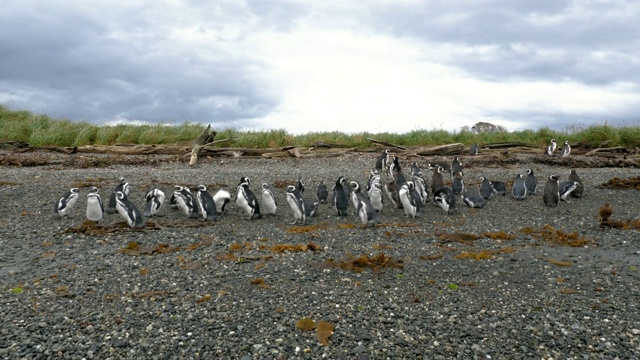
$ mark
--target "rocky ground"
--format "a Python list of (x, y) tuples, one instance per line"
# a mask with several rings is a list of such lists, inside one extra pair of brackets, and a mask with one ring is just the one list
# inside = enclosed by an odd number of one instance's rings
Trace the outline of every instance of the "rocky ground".
[[(600, 228), (597, 210), (605, 203), (613, 204), (615, 220), (638, 220), (638, 190), (608, 190), (596, 186), (614, 177), (628, 178), (640, 175), (640, 170), (625, 168), (576, 169), (586, 185), (585, 195), (553, 209), (544, 206), (541, 195), (544, 179), (554, 173), (566, 178), (570, 169), (531, 164), (541, 184), (537, 195), (519, 203), (509, 196), (492, 198), (484, 209), (470, 209), (458, 204), (458, 213), (452, 216), (429, 204), (420, 218), (406, 220), (401, 209), (384, 208), (380, 226), (364, 230), (353, 216), (339, 217), (325, 204), (306, 226), (288, 224), (293, 220), (282, 186), (300, 177), (307, 183), (306, 197), (312, 198), (318, 181), (333, 182), (340, 174), (364, 183), (376, 156), (363, 154), (334, 158), (300, 159), (265, 159), (223, 158), (202, 159), (196, 168), (189, 168), (182, 158), (151, 156), (138, 161), (105, 162), (103, 167), (67, 166), (70, 155), (61, 155), (60, 165), (26, 167), (4, 166), (0, 172), (0, 314), (0, 358), (113, 358), (289, 359), (294, 358), (424, 358), (428, 359), (479, 358), (631, 359), (640, 357), (640, 236), (638, 231)], [(101, 227), (82, 225), (89, 186), (98, 186), (105, 200), (120, 176), (126, 177), (132, 187), (130, 198), (142, 209), (144, 193), (155, 186), (170, 195), (174, 184), (234, 190), (241, 176), (250, 176), (255, 193), (263, 181), (274, 184), (280, 206), (277, 217), (246, 221), (234, 203), (217, 222), (201, 223), (167, 206), (141, 230), (129, 230), (117, 214), (108, 216)], [(510, 167), (465, 168), (465, 182), (470, 192), (477, 192), (479, 176), (508, 181), (526, 168), (516, 163)], [(80, 187), (81, 195), (70, 220), (52, 216), (53, 203), (70, 187)], [(417, 160), (424, 167), (428, 159), (402, 159), (402, 164)]]

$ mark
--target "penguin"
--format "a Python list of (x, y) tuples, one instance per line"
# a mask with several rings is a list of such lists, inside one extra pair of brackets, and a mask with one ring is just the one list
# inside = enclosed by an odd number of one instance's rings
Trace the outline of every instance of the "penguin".
[(418, 194), (419, 195), (419, 199), (422, 205), (426, 204), (428, 201), (428, 194), (427, 190), (426, 183), (423, 177), (419, 176), (413, 176), (412, 180), (415, 186), (415, 190)]
[(319, 203), (323, 203), (321, 204), (327, 203), (328, 195), (329, 195), (327, 187), (323, 180), (321, 180), (317, 187), (317, 190), (316, 195)]
[(128, 183), (124, 177), (119, 177), (119, 183), (111, 192), (106, 212), (112, 214), (116, 212), (116, 192), (121, 191), (128, 196), (129, 194), (130, 187)]
[(173, 194), (176, 200), (177, 207), (185, 213), (189, 217), (193, 217), (198, 215), (198, 208), (193, 197), (191, 192), (189, 188), (178, 185), (175, 185)]
[(452, 189), (454, 193), (454, 194), (459, 195), (463, 193), (464, 189), (463, 175), (462, 172), (458, 172), (456, 173), (455, 173), (453, 178)]
[(237, 188), (236, 204), (241, 208), (248, 217), (249, 220), (263, 217), (262, 216), (260, 210), (260, 206), (258, 201), (254, 194), (250, 188), (250, 178), (246, 177), (241, 177), (240, 182)]
[(381, 187), (379, 183), (374, 183), (370, 191), (369, 192), (369, 196), (370, 202), (373, 207), (377, 212), (381, 212), (383, 208), (383, 196)]
[[(378, 212), (373, 206), (369, 199), (363, 194), (358, 197), (359, 201), (357, 208), (357, 216), (361, 221), (364, 227), (372, 227), (376, 225), (379, 221)], [(379, 183), (375, 185), (379, 187)]]
[(492, 181), (491, 183), (494, 191), (496, 194), (505, 196), (507, 194), (507, 190), (506, 185), (504, 182), (500, 181)]
[(304, 226), (306, 219), (306, 215), (305, 202), (296, 186), (290, 185), (286, 187), (286, 198), (289, 205), (294, 215), (295, 220), (290, 224), (293, 225), (299, 222)]
[(584, 186), (582, 181), (575, 170), (571, 170), (568, 179), (569, 181), (578, 183), (578, 185), (575, 190), (571, 191), (571, 196), (575, 198), (581, 198), (584, 191)]
[(339, 216), (347, 216), (348, 199), (344, 189), (343, 184), (346, 181), (344, 177), (340, 176), (336, 181), (335, 185), (333, 186), (332, 193), (332, 206), (336, 211)]
[(265, 215), (271, 215), (275, 216), (277, 208), (277, 200), (268, 183), (263, 183), (261, 192), (262, 206), (263, 212)]
[(412, 194), (415, 187), (414, 183), (411, 181), (409, 181), (402, 186), (399, 191), (399, 197), (405, 212), (405, 216), (408, 218), (415, 218), (417, 214), (418, 210), (418, 206), (415, 200), (415, 198)]
[(217, 218), (217, 213), (216, 204), (213, 198), (207, 190), (207, 187), (204, 185), (199, 185), (198, 190), (196, 194), (198, 205), (198, 211), (201, 217), (201, 221), (215, 221)]
[(220, 189), (213, 195), (213, 199), (216, 205), (216, 209), (218, 213), (218, 215), (224, 214), (226, 206), (231, 200), (231, 194), (228, 190)]
[(389, 149), (385, 149), (376, 159), (375, 168), (378, 172), (380, 172), (386, 169), (389, 158)]
[(388, 174), (391, 177), (395, 180), (397, 186), (400, 187), (406, 182), (406, 179), (403, 173), (397, 156), (392, 156), (392, 162), (389, 168)]
[(546, 206), (550, 207), (554, 207), (558, 206), (560, 196), (559, 193), (559, 182), (558, 184), (559, 177), (556, 175), (551, 175), (545, 184), (543, 196), (543, 200)]
[(412, 162), (411, 165), (411, 173), (412, 177), (422, 177), (423, 175), (423, 174), (417, 162)]
[(557, 144), (555, 139), (551, 139), (549, 144), (546, 150), (546, 154), (550, 156), (554, 153), (557, 147)]
[(147, 193), (145, 197), (146, 199), (146, 205), (143, 211), (143, 217), (151, 217), (155, 215), (162, 207), (164, 203), (165, 199), (165, 193), (158, 189), (153, 189)]
[(357, 208), (359, 200), (358, 198), (360, 195), (360, 184), (355, 181), (349, 181), (349, 186), (351, 189), (351, 193), (350, 191), (349, 197), (353, 206), (356, 211), (356, 215), (357, 213)]
[(525, 179), (525, 184), (527, 192), (527, 195), (531, 196), (535, 195), (536, 190), (537, 186), (537, 180), (532, 169), (530, 168), (526, 170), (527, 174), (527, 176)]
[(104, 210), (103, 203), (101, 197), (98, 192), (100, 190), (95, 186), (90, 189), (89, 195), (88, 193), (87, 198), (86, 219), (98, 223), (102, 222), (104, 215)]
[(450, 171), (452, 178), (458, 173), (463, 173), (463, 169), (462, 164), (458, 156), (454, 156), (451, 166), (451, 171)]
[(119, 214), (127, 221), (128, 225), (132, 228), (140, 228), (145, 226), (144, 221), (139, 211), (135, 205), (131, 202), (129, 200), (126, 194), (122, 191), (116, 191), (116, 209)]
[(569, 141), (565, 141), (560, 155), (562, 158), (569, 157), (571, 150), (571, 148), (569, 144)]
[(433, 198), (435, 205), (441, 208), (449, 214), (453, 214), (456, 212), (455, 195), (450, 187), (444, 186), (436, 191)]
[(368, 194), (372, 188), (374, 183), (376, 183), (380, 184), (381, 180), (380, 174), (378, 170), (371, 170), (369, 176), (367, 183), (366, 189), (365, 189)]
[(527, 194), (527, 190), (525, 182), (525, 180), (522, 175), (523, 174), (517, 174), (514, 183), (512, 187), (512, 193), (513, 197), (517, 200), (523, 200), (526, 198)]
[(301, 194), (303, 193), (305, 189), (305, 185), (303, 181), (302, 181), (300, 177), (299, 177), (297, 182), (296, 187), (300, 193)]
[(489, 200), (494, 194), (494, 189), (492, 183), (486, 177), (482, 177), (480, 178), (481, 182), (480, 189), (479, 188), (480, 194), (485, 200)]
[(477, 143), (473, 143), (470, 148), (469, 155), (474, 156), (478, 155), (478, 145)]
[(434, 169), (434, 172), (431, 179), (431, 188), (432, 194), (436, 194), (434, 193), (439, 189), (444, 186), (444, 182), (442, 174), (443, 170), (444, 170), (442, 166), (436, 165)]
[(317, 202), (313, 202), (309, 200), (304, 199), (305, 207), (305, 212), (306, 218), (315, 217), (317, 213), (319, 203)]
[(473, 194), (462, 194), (461, 197), (463, 203), (472, 208), (483, 208), (485, 204), (485, 200), (481, 195)]
[(66, 191), (60, 199), (56, 203), (54, 207), (54, 211), (60, 218), (67, 217), (71, 217), (70, 213), (77, 201), (79, 197), (79, 188), (71, 188), (70, 190)]
[(388, 196), (392, 203), (395, 208), (402, 208), (402, 204), (399, 197), (399, 191), (400, 187), (398, 187), (396, 181), (393, 179), (391, 179), (385, 183), (384, 188)]
[(566, 181), (559, 184), (559, 191), (560, 199), (563, 201), (567, 201), (567, 197), (579, 186), (578, 182), (576, 182)]

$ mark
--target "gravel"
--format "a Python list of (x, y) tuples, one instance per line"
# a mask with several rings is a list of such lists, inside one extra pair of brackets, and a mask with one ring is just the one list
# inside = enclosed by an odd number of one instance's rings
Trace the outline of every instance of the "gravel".
[[(122, 175), (132, 184), (130, 199), (141, 209), (145, 192), (156, 186), (170, 196), (174, 184), (234, 190), (241, 176), (251, 177), (253, 190), (258, 194), (261, 182), (293, 182), (301, 177), (306, 183), (305, 197), (313, 198), (320, 179), (331, 185), (340, 174), (364, 184), (375, 159), (375, 154), (330, 158), (304, 159), (202, 159), (195, 169), (180, 161), (155, 162), (152, 166), (114, 166), (84, 169), (55, 166), (29, 167), (3, 167), (0, 176), (0, 278), (3, 284), (0, 290), (0, 358), (116, 359), (121, 358), (171, 359), (412, 358), (447, 359), (495, 358), (632, 359), (640, 356), (640, 236), (637, 230), (602, 229), (598, 225), (598, 209), (606, 202), (613, 204), (615, 220), (638, 219), (638, 191), (600, 189), (596, 185), (616, 176), (626, 178), (640, 175), (640, 170), (624, 168), (575, 169), (585, 182), (585, 195), (552, 209), (545, 207), (541, 195), (546, 177), (555, 173), (566, 179), (570, 169), (531, 164), (540, 182), (537, 196), (518, 202), (510, 196), (492, 198), (484, 209), (469, 209), (458, 203), (458, 213), (450, 216), (431, 204), (418, 219), (406, 219), (401, 209), (390, 209), (388, 200), (381, 215), (382, 226), (364, 229), (353, 215), (338, 218), (327, 205), (320, 205), (319, 214), (308, 221), (309, 228), (289, 224), (293, 219), (282, 188), (274, 187), (280, 205), (277, 216), (246, 221), (233, 201), (217, 222), (201, 223), (167, 206), (141, 231), (116, 226), (124, 221), (118, 214), (107, 215), (103, 226), (113, 231), (98, 236), (65, 231), (82, 225), (89, 186), (98, 186), (104, 200)], [(402, 267), (367, 268), (360, 272), (326, 266), (328, 258), (338, 262), (363, 255), (374, 256), (382, 252), (391, 260), (401, 260)], [(561, 246), (519, 231), (524, 227), (541, 228), (546, 225), (593, 240), (582, 247)], [(465, 182), (470, 192), (478, 192), (479, 176), (507, 182), (526, 169), (516, 168), (465, 168)], [(71, 186), (83, 186), (71, 219), (58, 219), (52, 215), (53, 202)], [(460, 232), (477, 234), (500, 231), (514, 235), (514, 240), (494, 240), (485, 237), (469, 242), (443, 241), (438, 234)], [(318, 341), (317, 332), (298, 329), (295, 322), (305, 318), (326, 321), (335, 327), (325, 347)], [(177, 251), (133, 256), (120, 251), (132, 242), (151, 248), (166, 243)], [(278, 244), (304, 245), (314, 242), (321, 251), (273, 253), (271, 247)], [(480, 253), (484, 250), (494, 255), (483, 260), (455, 258), (464, 252)], [(401, 160), (406, 169), (411, 158)], [(428, 159), (418, 159), (423, 167)]]

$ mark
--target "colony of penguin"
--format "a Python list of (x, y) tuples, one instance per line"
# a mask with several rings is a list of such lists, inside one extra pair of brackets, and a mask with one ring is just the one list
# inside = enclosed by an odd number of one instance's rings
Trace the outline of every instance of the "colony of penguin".
[[(464, 167), (458, 155), (449, 162), (426, 163), (427, 169), (432, 173), (429, 182), (417, 162), (412, 162), (406, 175), (401, 166), (399, 158), (386, 149), (378, 155), (364, 187), (358, 181), (340, 176), (334, 181), (328, 179), (331, 189), (323, 179), (316, 186), (315, 196), (305, 194), (305, 184), (300, 177), (294, 185), (288, 185), (285, 190), (286, 200), (293, 220), (291, 224), (305, 225), (309, 219), (317, 214), (320, 204), (327, 204), (337, 216), (347, 216), (351, 213), (365, 227), (372, 227), (379, 223), (384, 207), (401, 209), (407, 218), (420, 217), (429, 202), (449, 214), (457, 213), (456, 198), (459, 197), (463, 204), (471, 208), (483, 208), (493, 196), (511, 194), (515, 200), (521, 201), (536, 195), (538, 180), (532, 169), (526, 169), (526, 174), (515, 174), (512, 189), (507, 189), (506, 182), (490, 179), (481, 175), (477, 193), (468, 190), (464, 182)], [(212, 195), (206, 185), (199, 185), (194, 194), (186, 185), (175, 185), (169, 200), (171, 207), (183, 212), (186, 217), (199, 219), (203, 221), (216, 221), (235, 195), (235, 202), (246, 220), (252, 220), (276, 215), (279, 210), (278, 202), (270, 184), (262, 183), (258, 196), (252, 191), (250, 177), (241, 177), (234, 194), (224, 189), (220, 189)], [(129, 198), (130, 186), (125, 177), (121, 177), (110, 192), (106, 210), (97, 187), (91, 187), (86, 197), (86, 219), (99, 224), (103, 222), (105, 214), (119, 214), (131, 228), (145, 227), (145, 218), (156, 217), (167, 200), (163, 191), (155, 188), (147, 192), (145, 198), (146, 202), (141, 212)], [(584, 184), (575, 170), (571, 170), (566, 181), (561, 181), (558, 174), (549, 175), (544, 184), (542, 199), (546, 206), (555, 207), (570, 197), (580, 198), (584, 191)], [(61, 218), (69, 217), (80, 196), (79, 188), (70, 188), (55, 203), (55, 214)], [(553, 138), (544, 153), (552, 157), (558, 146)], [(566, 140), (558, 156), (567, 157), (572, 149)], [(478, 145), (473, 143), (469, 156), (478, 155)], [(445, 180), (445, 176), (450, 179), (451, 187)]]

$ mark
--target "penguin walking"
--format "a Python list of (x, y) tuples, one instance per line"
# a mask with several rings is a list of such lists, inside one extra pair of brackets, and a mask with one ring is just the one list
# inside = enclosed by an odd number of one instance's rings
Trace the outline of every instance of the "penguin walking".
[(73, 217), (70, 214), (79, 197), (79, 188), (71, 188), (63, 194), (63, 195), (56, 203), (54, 207), (54, 211), (60, 218), (67, 217)]
[(346, 181), (344, 177), (340, 176), (336, 181), (335, 185), (333, 186), (332, 193), (332, 206), (336, 211), (338, 216), (346, 216), (347, 214), (348, 200), (347, 195), (344, 189), (343, 185)]
[(97, 223), (101, 223), (103, 219), (104, 215), (104, 209), (102, 200), (99, 194), (99, 189), (95, 186), (90, 189), (90, 191), (87, 195), (87, 200), (86, 215), (86, 219)]
[(415, 188), (413, 181), (409, 181), (402, 186), (399, 191), (399, 198), (401, 202), (405, 212), (405, 216), (408, 218), (415, 218), (417, 214), (418, 210), (418, 205), (415, 198), (412, 194)]
[(225, 212), (226, 205), (231, 202), (231, 194), (228, 190), (220, 189), (213, 195), (213, 199), (216, 205), (216, 208), (218, 215), (224, 214)]
[(491, 183), (494, 191), (496, 194), (505, 196), (507, 194), (507, 190), (505, 182), (499, 181), (492, 181)]
[(461, 198), (464, 204), (472, 208), (483, 208), (485, 204), (485, 200), (481, 195), (473, 194), (463, 194), (462, 193)]
[(146, 201), (146, 205), (143, 211), (143, 217), (152, 217), (159, 212), (163, 205), (165, 200), (165, 194), (161, 190), (156, 188), (148, 192), (145, 197)]
[(458, 173), (463, 173), (463, 169), (462, 164), (458, 156), (454, 156), (451, 166), (451, 174), (452, 178)]
[(571, 150), (571, 148), (569, 144), (569, 141), (565, 141), (560, 155), (562, 158), (569, 157)]
[(559, 190), (559, 177), (556, 175), (551, 175), (545, 184), (543, 196), (543, 200), (546, 206), (551, 207), (557, 207), (559, 203), (560, 199)]
[(318, 184), (316, 194), (319, 203), (325, 204), (327, 201), (329, 194), (328, 189), (326, 185), (322, 179)]
[(422, 205), (426, 204), (428, 201), (428, 195), (426, 183), (423, 177), (419, 176), (413, 176), (412, 180), (415, 186), (415, 190), (418, 194), (420, 199), (419, 199)]
[(372, 187), (369, 192), (369, 196), (370, 202), (373, 207), (377, 212), (381, 212), (383, 208), (383, 196), (381, 187), (379, 183), (374, 183)]
[(459, 195), (463, 193), (464, 189), (463, 175), (462, 172), (458, 172), (454, 174), (452, 185), (452, 189), (454, 193), (454, 194)]
[(145, 226), (144, 221), (139, 211), (135, 205), (129, 200), (126, 194), (122, 191), (118, 191), (116, 194), (116, 211), (127, 221), (128, 225), (132, 228), (140, 228)]
[(262, 208), (264, 215), (271, 215), (275, 216), (277, 208), (277, 200), (268, 183), (263, 183), (261, 193), (262, 204)]
[(556, 139), (552, 139), (551, 138), (550, 143), (547, 147), (546, 151), (546, 155), (550, 156), (553, 155), (557, 147)]
[(436, 165), (434, 169), (434, 172), (431, 179), (431, 189), (433, 195), (436, 191), (444, 186), (444, 182), (442, 173), (444, 170), (442, 166)]
[(564, 182), (559, 183), (559, 192), (560, 198), (562, 201), (566, 201), (568, 202), (567, 198), (572, 192), (576, 190), (578, 186), (578, 182), (573, 181), (568, 181)]
[(571, 170), (568, 179), (569, 181), (578, 183), (578, 186), (571, 192), (571, 196), (575, 198), (579, 198), (583, 196), (582, 195), (584, 191), (584, 187), (583, 183), (581, 179), (577, 173), (576, 170)]
[(478, 155), (478, 145), (477, 143), (473, 143), (470, 148), (469, 155), (474, 156)]
[(536, 190), (537, 186), (537, 179), (534, 174), (534, 171), (530, 168), (526, 170), (527, 174), (527, 176), (525, 179), (525, 184), (528, 196), (532, 196), (535, 195)]
[(129, 195), (130, 188), (129, 184), (124, 177), (119, 177), (119, 184), (115, 186), (110, 195), (109, 200), (107, 207), (106, 212), (112, 214), (116, 212), (116, 193), (121, 190), (125, 195)]
[(198, 190), (196, 194), (198, 205), (199, 213), (201, 217), (201, 221), (215, 221), (217, 218), (217, 213), (216, 204), (213, 198), (208, 191), (206, 185), (199, 185)]
[(385, 149), (376, 159), (375, 168), (378, 172), (380, 172), (386, 169), (388, 165), (387, 164), (389, 161), (389, 149)]
[(289, 205), (294, 215), (295, 220), (290, 224), (293, 225), (299, 222), (304, 226), (306, 219), (306, 215), (305, 202), (296, 186), (288, 185), (286, 191), (286, 198)]
[(437, 190), (433, 197), (435, 205), (441, 208), (449, 214), (453, 214), (456, 212), (455, 195), (450, 187), (446, 186)]
[(236, 203), (244, 212), (248, 217), (249, 220), (263, 217), (262, 216), (260, 210), (260, 206), (258, 201), (254, 194), (250, 188), (250, 178), (246, 177), (241, 177), (240, 183), (237, 187)]
[(176, 202), (178, 208), (184, 212), (188, 217), (197, 217), (198, 213), (198, 208), (196, 203), (189, 188), (178, 185), (175, 185), (173, 194), (175, 198)]
[[(359, 197), (359, 202), (357, 208), (357, 215), (364, 227), (372, 227), (376, 225), (379, 221), (378, 212), (373, 206), (369, 199), (362, 193)], [(379, 184), (376, 185), (379, 186)]]
[(512, 193), (513, 197), (517, 200), (523, 200), (526, 198), (527, 194), (527, 190), (525, 182), (525, 180), (522, 175), (523, 174), (517, 174), (514, 183), (512, 187)]
[(494, 189), (492, 183), (486, 177), (482, 177), (480, 178), (481, 182), (480, 189), (479, 188), (480, 194), (485, 200), (489, 200), (494, 194)]

